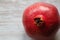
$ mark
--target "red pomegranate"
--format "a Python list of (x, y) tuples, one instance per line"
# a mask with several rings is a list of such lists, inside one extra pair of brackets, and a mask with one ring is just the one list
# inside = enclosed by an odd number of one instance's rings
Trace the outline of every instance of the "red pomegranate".
[(55, 36), (58, 30), (59, 26), (58, 27), (59, 23), (59, 14), (57, 8), (51, 4), (47, 3), (37, 2), (39, 3), (36, 3), (30, 6), (24, 11), (23, 18), (23, 24), (27, 34), (28, 35), (32, 38), (36, 40), (53, 40), (53, 39)]

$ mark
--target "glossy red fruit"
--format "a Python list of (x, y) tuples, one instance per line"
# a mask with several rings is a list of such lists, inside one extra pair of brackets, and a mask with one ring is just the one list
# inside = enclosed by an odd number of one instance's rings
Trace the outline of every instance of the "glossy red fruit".
[(59, 15), (58, 11), (56, 7), (50, 4), (46, 3), (36, 3), (30, 6), (24, 11), (23, 18), (23, 24), (27, 34), (32, 38), (38, 40), (54, 40), (52, 38), (55, 36), (57, 31), (59, 27), (58, 28), (59, 22)]

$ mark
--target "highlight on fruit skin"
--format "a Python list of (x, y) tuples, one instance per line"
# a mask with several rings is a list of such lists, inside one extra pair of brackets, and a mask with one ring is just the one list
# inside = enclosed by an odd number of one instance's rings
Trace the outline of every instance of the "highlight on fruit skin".
[(24, 12), (22, 20), (23, 22), (24, 28), (28, 36), (34, 39), (38, 39), (41, 40), (39, 39), (43, 40), (42, 39), (46, 40), (51, 38), (52, 40), (53, 36), (54, 38), (59, 28), (59, 13), (57, 8), (53, 5), (48, 3), (39, 2), (34, 4), (33, 4), (26, 8)]

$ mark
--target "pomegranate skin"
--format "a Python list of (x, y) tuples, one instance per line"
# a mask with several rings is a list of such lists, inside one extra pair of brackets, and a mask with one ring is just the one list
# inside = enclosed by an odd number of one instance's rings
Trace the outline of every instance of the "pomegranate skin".
[(59, 16), (59, 28), (60, 26), (60, 14)]
[(53, 40), (53, 39), (55, 36), (59, 28), (58, 24), (59, 26), (59, 15), (58, 11), (56, 7), (50, 4), (46, 3), (38, 2), (40, 3), (36, 3), (30, 6), (24, 11), (23, 17), (22, 21), (23, 19), (23, 24), (26, 32), (27, 34), (27, 35), (36, 40)]

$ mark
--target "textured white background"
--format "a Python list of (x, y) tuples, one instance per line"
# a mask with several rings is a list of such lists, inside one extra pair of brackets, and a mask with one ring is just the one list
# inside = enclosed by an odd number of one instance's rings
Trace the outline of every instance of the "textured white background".
[[(0, 40), (32, 40), (25, 34), (24, 29), (22, 23), (22, 16), (25, 9), (26, 8), (30, 5), (37, 2), (45, 2), (55, 5), (58, 9), (60, 12), (60, 0), (0, 0)], [(58, 31), (57, 35), (56, 40), (60, 40), (60, 31)]]

